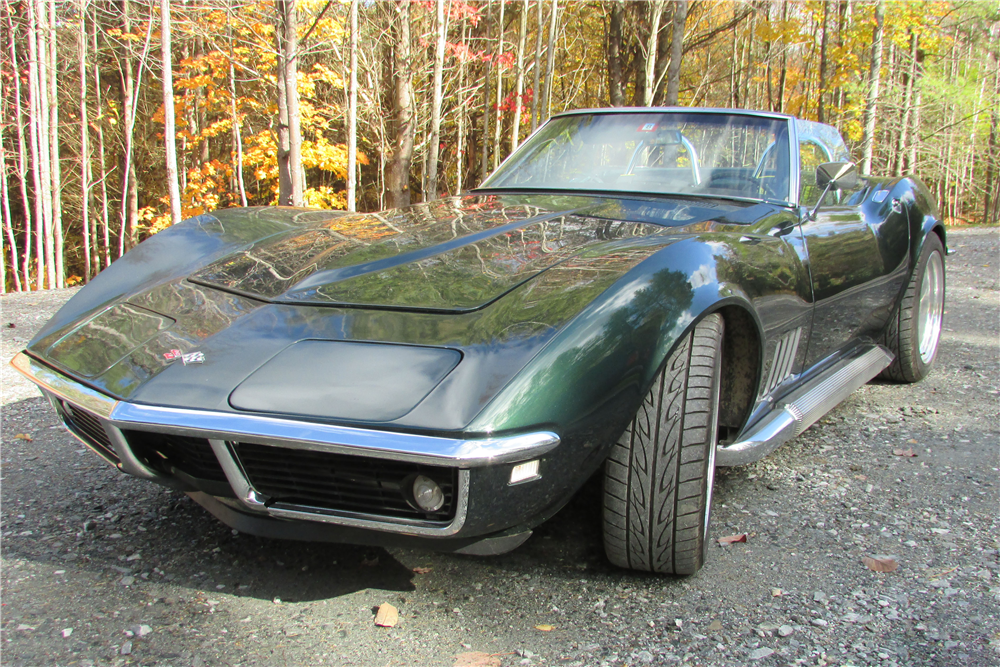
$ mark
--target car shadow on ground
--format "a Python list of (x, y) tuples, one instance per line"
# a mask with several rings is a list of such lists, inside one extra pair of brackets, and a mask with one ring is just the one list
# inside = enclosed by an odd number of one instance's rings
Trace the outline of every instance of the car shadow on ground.
[[(405, 593), (415, 591), (415, 577), (431, 570), (446, 574), (460, 589), (487, 575), (534, 576), (540, 571), (557, 581), (570, 582), (590, 576), (608, 577), (626, 582), (649, 577), (614, 567), (605, 559), (601, 533), (602, 492), (600, 472), (593, 476), (557, 515), (537, 528), (526, 543), (511, 553), (490, 557), (474, 557), (423, 550), (267, 539), (232, 531), (187, 496), (123, 474), (98, 459), (67, 433), (40, 397), (5, 405), (4, 440), (17, 443), (7, 453), (3, 489), (4, 529), (3, 558), (26, 559), (68, 571), (69, 575), (86, 573), (123, 593), (143, 591), (150, 597), (177, 595), (177, 587), (190, 590), (192, 595), (220, 593), (269, 601), (303, 602), (331, 599), (368, 589)], [(11, 439), (23, 428), (34, 433), (31, 444)], [(662, 585), (682, 580), (667, 577)]]

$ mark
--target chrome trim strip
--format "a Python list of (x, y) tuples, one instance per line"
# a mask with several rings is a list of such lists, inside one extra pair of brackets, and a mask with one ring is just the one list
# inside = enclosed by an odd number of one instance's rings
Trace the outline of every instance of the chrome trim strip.
[[(46, 391), (109, 420), (115, 428), (130, 428), (203, 437), (222, 441), (235, 440), (303, 449), (464, 468), (519, 462), (542, 456), (556, 447), (561, 440), (555, 433), (544, 431), (509, 436), (468, 439), (433, 436), (350, 427), (257, 415), (141, 405), (116, 400), (87, 387), (38, 362), (21, 352), (11, 362), (12, 366)], [(146, 468), (138, 463), (136, 470)]]
[(143, 479), (155, 481), (162, 481), (168, 479), (164, 476), (151, 469), (144, 464), (135, 456), (121, 430), (106, 421), (102, 425), (109, 438), (120, 461), (119, 467), (122, 471)]
[(41, 388), (71, 403), (79, 406), (105, 419), (109, 418), (118, 401), (68, 378), (67, 377), (30, 357), (23, 350), (13, 358), (10, 363), (12, 367)]
[(787, 398), (742, 435), (736, 442), (728, 446), (717, 448), (716, 464), (720, 466), (733, 466), (751, 463), (769, 454), (785, 442), (800, 434), (821, 417), (835, 407), (857, 389), (873, 378), (892, 362), (894, 355), (881, 346), (873, 345), (858, 352), (855, 356), (842, 360), (807, 384), (791, 394)]
[(469, 440), (367, 429), (268, 417), (257, 415), (150, 406), (119, 402), (110, 418), (115, 424), (224, 440), (234, 440), (316, 451), (339, 453), (466, 468), (523, 461), (540, 456), (557, 446), (560, 440), (554, 433), (544, 431), (504, 437)]
[(457, 533), (465, 523), (468, 508), (469, 470), (460, 470), (458, 478), (456, 517), (448, 524), (439, 526), (430, 522), (401, 518), (340, 511), (283, 503), (267, 506), (268, 498), (254, 489), (230, 445), (223, 440), (211, 439), (210, 443), (236, 496), (244, 508), (279, 519), (304, 520), (360, 528), (374, 529), (382, 531), (427, 536), (448, 536)]

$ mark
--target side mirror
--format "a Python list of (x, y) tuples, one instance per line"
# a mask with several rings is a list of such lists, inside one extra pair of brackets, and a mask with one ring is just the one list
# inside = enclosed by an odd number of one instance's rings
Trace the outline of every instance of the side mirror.
[(820, 164), (816, 168), (816, 182), (818, 187), (824, 188), (822, 194), (814, 207), (809, 213), (809, 219), (815, 219), (819, 208), (824, 200), (827, 193), (832, 189), (845, 189), (850, 190), (856, 188), (859, 180), (855, 164), (850, 162), (832, 162)]
[(817, 186), (832, 189), (853, 189), (857, 187), (858, 183), (858, 176), (856, 167), (853, 163), (847, 162), (832, 162), (820, 164), (816, 168), (816, 180)]

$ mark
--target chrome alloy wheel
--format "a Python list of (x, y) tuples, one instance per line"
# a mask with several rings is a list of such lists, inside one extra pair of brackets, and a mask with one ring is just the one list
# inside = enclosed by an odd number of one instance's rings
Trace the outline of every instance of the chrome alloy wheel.
[(934, 357), (939, 341), (942, 327), (944, 304), (944, 265), (940, 252), (932, 252), (927, 260), (922, 278), (919, 299), (917, 326), (917, 335), (920, 357), (923, 363), (927, 364)]

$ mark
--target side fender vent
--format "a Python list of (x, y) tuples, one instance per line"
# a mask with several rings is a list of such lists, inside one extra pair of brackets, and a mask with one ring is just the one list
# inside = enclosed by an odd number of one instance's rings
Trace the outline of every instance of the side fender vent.
[(769, 393), (779, 385), (791, 374), (802, 332), (802, 326), (783, 335), (779, 341), (772, 361), (764, 393)]

